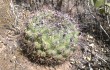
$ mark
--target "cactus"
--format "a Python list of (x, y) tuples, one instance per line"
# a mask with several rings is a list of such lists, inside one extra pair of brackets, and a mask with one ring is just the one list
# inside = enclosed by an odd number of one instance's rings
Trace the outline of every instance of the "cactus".
[(32, 43), (32, 46), (27, 45), (27, 49), (28, 47), (33, 48), (33, 50), (28, 52), (32, 54), (30, 55), (33, 55), (33, 58), (38, 61), (40, 62), (47, 63), (48, 61), (48, 64), (55, 63), (62, 63), (68, 59), (71, 55), (73, 53), (74, 47), (75, 46), (71, 46), (76, 44), (78, 39), (78, 31), (75, 27), (75, 23), (74, 25), (72, 21), (71, 22), (69, 18), (62, 15), (63, 16), (57, 16), (59, 15), (54, 12), (49, 10), (47, 11), (41, 11), (37, 13), (40, 13), (36, 15), (31, 19), (30, 19), (29, 23), (25, 31), (25, 41), (27, 41), (27, 44), (30, 43), (28, 44)]

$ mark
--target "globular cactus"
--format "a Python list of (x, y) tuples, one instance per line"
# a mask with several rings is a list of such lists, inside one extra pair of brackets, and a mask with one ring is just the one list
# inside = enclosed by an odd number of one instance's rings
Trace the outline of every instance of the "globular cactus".
[[(79, 33), (75, 26), (74, 21), (73, 23), (67, 15), (67, 17), (64, 15), (59, 14), (55, 12), (49, 10), (47, 11), (44, 10), (39, 12), (38, 11), (37, 15), (36, 15), (31, 19), (30, 20), (28, 25), (25, 31), (25, 37), (24, 39), (27, 44), (28, 53), (30, 54), (33, 59), (41, 63), (46, 63), (50, 64), (55, 63), (62, 63), (68, 59), (71, 55), (73, 53), (74, 47), (77, 42), (78, 38), (78, 33)], [(32, 44), (31, 46), (29, 45)]]

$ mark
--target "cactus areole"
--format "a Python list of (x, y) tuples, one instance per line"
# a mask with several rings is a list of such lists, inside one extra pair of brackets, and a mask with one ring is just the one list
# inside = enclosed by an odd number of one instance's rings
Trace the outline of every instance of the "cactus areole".
[(25, 47), (25, 49), (30, 56), (31, 54), (31, 57), (30, 58), (37, 62), (44, 64), (46, 63), (47, 64), (62, 63), (68, 59), (71, 55), (73, 52), (75, 44), (76, 45), (78, 38), (78, 30), (77, 30), (73, 21), (67, 14), (64, 15), (58, 12), (53, 11), (49, 10), (48, 11), (46, 10), (42, 10), (44, 11), (37, 12), (37, 13), (34, 17), (29, 20), (29, 23), (25, 31), (24, 41), (26, 45), (27, 44)]

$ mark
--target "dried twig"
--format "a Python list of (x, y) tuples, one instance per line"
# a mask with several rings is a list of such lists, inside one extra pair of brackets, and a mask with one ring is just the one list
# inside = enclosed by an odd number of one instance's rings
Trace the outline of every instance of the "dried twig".
[[(104, 29), (100, 22), (97, 21), (96, 17), (92, 14), (91, 14), (93, 18), (94, 18), (97, 23), (97, 25), (98, 23), (100, 27), (108, 37), (110, 40), (110, 37), (106, 30)], [(90, 8), (90, 5), (89, 0), (88, 1), (88, 6), (89, 10), (87, 10), (91, 13), (93, 13)], [(109, 19), (108, 22), (109, 24)]]

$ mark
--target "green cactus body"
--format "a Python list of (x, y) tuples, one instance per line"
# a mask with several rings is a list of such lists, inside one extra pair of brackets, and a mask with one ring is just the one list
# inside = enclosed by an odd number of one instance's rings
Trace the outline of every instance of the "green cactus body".
[[(33, 46), (30, 47), (35, 49), (33, 51), (32, 55), (33, 54), (38, 57), (37, 59), (36, 57), (36, 61), (39, 57), (40, 58), (44, 59), (44, 60), (49, 62), (50, 60), (50, 63), (55, 61), (56, 62), (60, 62), (64, 61), (63, 62), (70, 56), (73, 51), (71, 47), (71, 44), (75, 44), (77, 43), (78, 37), (78, 33), (79, 33), (72, 21), (71, 21), (67, 18), (66, 18), (63, 16), (60, 17), (60, 16), (55, 15), (55, 12), (51, 11), (44, 11), (40, 12), (37, 12), (40, 14), (35, 15), (35, 17), (31, 19), (26, 30), (25, 31), (25, 40), (30, 41), (33, 43)], [(73, 42), (71, 40), (72, 38)], [(72, 46), (72, 48), (73, 47), (75, 46)], [(74, 42), (75, 40), (75, 43)]]

